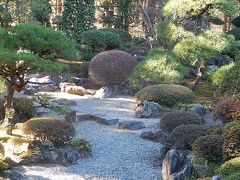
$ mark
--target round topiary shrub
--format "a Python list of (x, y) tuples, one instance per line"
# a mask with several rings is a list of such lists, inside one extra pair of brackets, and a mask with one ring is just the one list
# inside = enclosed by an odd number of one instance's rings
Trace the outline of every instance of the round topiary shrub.
[(102, 28), (104, 29), (99, 29), (100, 31), (105, 32), (110, 32), (115, 34), (118, 35), (118, 36), (121, 40), (122, 41), (124, 42), (131, 41), (132, 38), (130, 34), (128, 34), (130, 33), (121, 29), (113, 28)]
[(73, 137), (75, 134), (75, 129), (72, 124), (69, 123), (65, 121), (59, 120), (58, 119), (45, 117), (46, 118), (37, 118), (31, 119), (22, 125), (21, 128), (22, 132), (26, 135), (32, 135), (36, 138), (40, 139), (41, 140), (51, 141), (53, 144), (58, 145), (62, 145), (66, 142), (70, 141)]
[(227, 123), (232, 121), (235, 120), (240, 120), (240, 101), (232, 100), (227, 99), (229, 100), (224, 100), (220, 102), (217, 105), (214, 109), (213, 111), (213, 115), (215, 119), (222, 119), (223, 123)]
[(224, 140), (222, 136), (216, 135), (208, 135), (206, 136), (202, 136), (195, 140), (192, 146), (193, 152), (193, 154), (199, 158), (207, 160), (209, 162), (221, 162), (223, 159), (223, 146)]
[(177, 126), (185, 124), (203, 124), (204, 122), (204, 121), (200, 116), (196, 114), (191, 112), (179, 111), (172, 111), (165, 114), (164, 115), (161, 120), (160, 123), (161, 128), (167, 131), (171, 131), (177, 127)]
[(111, 50), (109, 51), (105, 51), (96, 55), (91, 61), (90, 63), (89, 70), (89, 74), (92, 81), (97, 85), (105, 86), (108, 85), (120, 85), (126, 82), (134, 67), (137, 63), (135, 59), (129, 54), (125, 52), (117, 50)]
[(201, 136), (207, 135), (206, 134), (206, 129), (204, 128), (200, 125), (191, 124), (187, 124), (185, 125), (181, 125), (176, 127), (171, 133), (174, 140), (174, 142), (176, 149), (185, 150), (190, 150), (192, 149), (192, 145), (195, 140)]
[(195, 97), (193, 91), (188, 88), (184, 86), (172, 84), (158, 84), (160, 85), (155, 85), (146, 87), (137, 92), (135, 98), (142, 104), (145, 100), (150, 101), (156, 102), (160, 104), (160, 105), (172, 107), (178, 104), (179, 103), (192, 103)]
[[(33, 103), (34, 102), (29, 99), (25, 98), (17, 98), (13, 100), (13, 107), (15, 111), (14, 114), (13, 121), (11, 122), (15, 123), (19, 123), (24, 122), (32, 118), (35, 113), (35, 108)], [(5, 99), (0, 99), (0, 119), (4, 119), (5, 115), (5, 106), (4, 108)]]
[(236, 157), (236, 158), (230, 160), (225, 162), (225, 163), (220, 166), (219, 171), (220, 175), (225, 176), (230, 176), (234, 174), (235, 173), (240, 172), (240, 157)]
[(238, 157), (240, 156), (240, 124), (238, 124), (234, 123), (234, 124), (227, 128), (225, 128), (224, 133), (224, 143), (223, 148), (224, 158), (228, 160), (229, 159), (233, 158)]

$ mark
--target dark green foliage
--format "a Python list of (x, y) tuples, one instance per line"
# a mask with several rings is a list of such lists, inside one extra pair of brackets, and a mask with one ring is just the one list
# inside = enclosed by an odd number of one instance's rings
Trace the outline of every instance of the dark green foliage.
[(211, 16), (210, 19), (211, 23), (212, 23), (216, 25), (224, 25), (224, 21), (223, 21), (219, 18), (215, 16)]
[(232, 35), (233, 35), (235, 39), (236, 40), (240, 40), (240, 28), (235, 28), (226, 33)]
[(136, 66), (130, 78), (130, 80), (131, 84), (134, 89), (138, 90), (147, 86), (152, 85), (163, 83), (177, 83), (175, 84), (181, 83), (183, 79), (188, 73), (188, 68), (179, 63), (176, 57), (173, 53), (169, 52), (165, 52), (164, 50), (160, 49), (152, 49), (148, 54), (147, 58)]
[(171, 107), (176, 105), (179, 103), (191, 103), (194, 99), (195, 97), (193, 92), (188, 88), (180, 85), (170, 84), (158, 84), (160, 85), (155, 85), (146, 87), (137, 92), (135, 98), (142, 103), (146, 100), (156, 102), (160, 104), (160, 105), (169, 106)]
[(207, 135), (206, 134), (206, 129), (201, 126), (202, 125), (189, 124), (185, 124), (187, 125), (181, 125), (176, 127), (171, 133), (174, 139), (174, 141), (176, 149), (185, 150), (190, 150), (192, 149), (192, 145), (195, 140), (201, 136)]
[(127, 82), (128, 79), (134, 67), (137, 63), (135, 59), (129, 54), (125, 52), (117, 50), (112, 50), (108, 51), (105, 51), (96, 55), (91, 61), (90, 63), (89, 70), (89, 74), (92, 81), (97, 85), (105, 86), (108, 85), (121, 85)]
[[(34, 116), (35, 112), (35, 108), (33, 102), (31, 100), (24, 98), (17, 98), (19, 99), (14, 99), (13, 103), (13, 107), (15, 111), (13, 119), (13, 123), (24, 122), (28, 120)], [(5, 106), (4, 108), (5, 99), (0, 99), (0, 120), (4, 119), (5, 113)]]
[(32, 135), (36, 138), (41, 139), (39, 140), (51, 141), (53, 144), (58, 145), (62, 145), (67, 142), (71, 140), (74, 136), (75, 134), (75, 130), (73, 125), (68, 122), (56, 119), (54, 118), (45, 117), (41, 118), (37, 118), (31, 119), (25, 123), (21, 126), (21, 129), (25, 135)]
[[(219, 169), (219, 171), (220, 175), (224, 176), (233, 176), (235, 174), (240, 172), (240, 157), (239, 157), (232, 159), (228, 161), (227, 160), (224, 164), (223, 163)], [(224, 179), (228, 180), (230, 179), (225, 178), (223, 179), (226, 180)], [(239, 179), (235, 179), (233, 180), (237, 180)], [(230, 177), (228, 178), (232, 179)]]
[(216, 106), (213, 111), (213, 114), (214, 118), (218, 119), (222, 119), (224, 124), (232, 121), (240, 121), (240, 101), (227, 99), (219, 102)]
[(80, 51), (82, 52), (83, 56), (82, 58), (85, 60), (91, 60), (96, 54), (101, 52), (105, 50), (111, 50), (119, 47), (121, 43), (121, 40), (119, 36), (115, 33), (109, 32), (110, 31), (92, 30), (88, 30), (90, 31), (86, 31), (81, 34), (80, 43), (81, 41)]
[(31, 15), (33, 19), (39, 21), (42, 25), (49, 26), (50, 26), (50, 13), (52, 13), (52, 8), (50, 3), (49, 0), (35, 0), (30, 2)]
[(204, 122), (202, 118), (196, 114), (190, 112), (180, 111), (172, 111), (165, 114), (164, 115), (161, 119), (160, 124), (161, 128), (167, 131), (171, 131), (170, 132), (178, 126), (180, 125), (187, 124), (203, 124)]
[(240, 180), (240, 172), (233, 172), (231, 175), (227, 176), (223, 176), (222, 179), (223, 180)]
[(94, 27), (95, 17), (95, 7), (94, 0), (65, 0), (64, 3), (64, 9), (61, 23), (63, 31), (69, 36), (71, 37), (79, 43), (81, 33)]
[[(228, 96), (232, 96), (233, 98), (240, 99), (240, 90), (239, 86), (240, 82), (240, 61), (236, 61), (234, 65), (232, 66), (230, 66), (223, 71), (222, 71), (221, 67), (220, 69), (221, 73), (222, 73), (218, 81), (215, 81), (215, 82), (218, 87), (218, 91), (220, 94), (224, 94)], [(213, 77), (215, 76), (216, 78), (217, 74), (216, 73), (220, 74), (218, 71), (213, 75)]]
[(29, 24), (23, 24), (12, 28), (8, 30), (11, 34), (7, 40), (7, 42), (5, 45), (6, 48), (17, 50), (21, 47), (25, 49), (29, 50), (35, 54), (38, 54), (39, 56), (47, 59), (50, 58), (58, 57), (59, 58), (74, 59), (78, 58), (78, 55), (76, 50), (75, 49), (75, 44), (66, 36), (61, 32), (59, 31), (55, 31), (52, 29), (44, 27), (39, 25)]
[(128, 34), (130, 33), (126, 31), (121, 29), (113, 28), (105, 28), (103, 29), (99, 29), (100, 31), (107, 32), (111, 32), (118, 35), (121, 40), (121, 41), (126, 42), (131, 41), (132, 38), (130, 34)]
[(234, 123), (233, 125), (227, 128), (225, 128), (224, 137), (224, 144), (223, 148), (224, 158), (227, 160), (232, 158), (239, 157), (240, 155), (240, 124)]
[(231, 23), (235, 26), (238, 27), (240, 27), (240, 16), (237, 16), (239, 17), (234, 18)]
[(0, 26), (8, 26), (12, 20), (12, 18), (10, 12), (7, 8), (0, 4)]
[(192, 144), (193, 154), (198, 158), (207, 160), (209, 162), (214, 162), (218, 163), (222, 161), (223, 159), (223, 146), (224, 140), (222, 136), (218, 135), (206, 135), (208, 136), (204, 136), (200, 137), (194, 141), (193, 146)]

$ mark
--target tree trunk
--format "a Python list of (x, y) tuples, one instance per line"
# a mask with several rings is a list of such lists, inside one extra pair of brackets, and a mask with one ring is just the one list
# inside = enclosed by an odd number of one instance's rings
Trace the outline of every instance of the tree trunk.
[(8, 110), (13, 109), (13, 103), (14, 87), (12, 86), (13, 85), (9, 83), (8, 85), (8, 89), (6, 98), (5, 107), (5, 115), (4, 124), (7, 125), (11, 123), (11, 117), (8, 116), (8, 113), (6, 113)]

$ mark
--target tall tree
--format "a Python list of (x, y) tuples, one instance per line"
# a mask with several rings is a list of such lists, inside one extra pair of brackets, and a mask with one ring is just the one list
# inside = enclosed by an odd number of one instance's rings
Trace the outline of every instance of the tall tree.
[(62, 28), (65, 33), (72, 38), (77, 41), (80, 39), (80, 34), (84, 31), (88, 30), (94, 27), (95, 17), (95, 7), (94, 0), (65, 0), (64, 5), (64, 9), (62, 17)]

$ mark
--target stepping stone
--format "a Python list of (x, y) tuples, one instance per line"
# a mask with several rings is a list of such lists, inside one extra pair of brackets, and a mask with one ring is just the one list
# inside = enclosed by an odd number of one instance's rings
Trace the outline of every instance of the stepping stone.
[(119, 119), (111, 116), (101, 116), (100, 114), (100, 116), (89, 114), (80, 114), (78, 115), (77, 116), (77, 120), (80, 121), (92, 121), (96, 122), (100, 124), (107, 125), (114, 125), (118, 123), (119, 121)]
[(123, 121), (125, 122), (120, 122), (118, 125), (118, 129), (122, 129), (133, 130), (137, 130), (145, 128), (145, 126), (143, 122), (139, 121)]
[(63, 98), (55, 100), (54, 100), (51, 102), (56, 103), (63, 106), (75, 106), (78, 104), (74, 101), (73, 101)]

